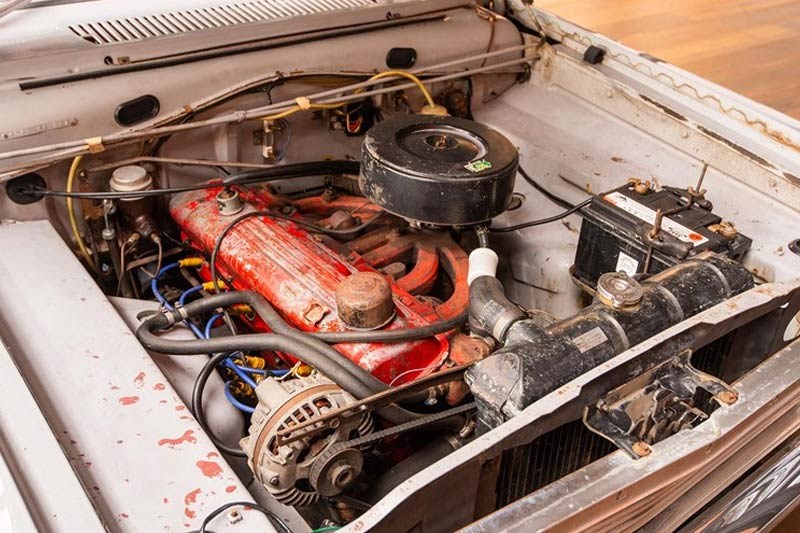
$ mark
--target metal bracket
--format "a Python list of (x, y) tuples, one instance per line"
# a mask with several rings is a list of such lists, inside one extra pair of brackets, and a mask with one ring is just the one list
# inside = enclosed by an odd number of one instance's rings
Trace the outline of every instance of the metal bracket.
[(635, 460), (652, 453), (650, 445), (707, 418), (708, 414), (696, 407), (693, 402), (698, 389), (706, 390), (720, 405), (731, 405), (738, 400), (738, 392), (720, 379), (695, 369), (690, 362), (692, 351), (686, 350), (654, 369), (640, 379), (612, 391), (595, 404), (585, 407), (583, 421), (589, 430), (609, 440)]

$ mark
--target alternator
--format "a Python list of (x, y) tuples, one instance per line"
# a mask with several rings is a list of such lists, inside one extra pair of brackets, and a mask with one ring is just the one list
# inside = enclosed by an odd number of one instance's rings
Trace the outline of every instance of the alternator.
[(348, 448), (332, 454), (326, 452), (333, 444), (364, 436), (373, 431), (373, 421), (369, 414), (344, 420), (337, 428), (286, 444), (278, 446), (276, 436), (279, 431), (352, 403), (355, 399), (331, 381), (315, 373), (308, 377), (284, 381), (269, 378), (262, 381), (256, 390), (259, 402), (252, 416), (249, 436), (242, 439), (241, 446), (248, 456), (248, 463), (257, 478), (278, 502), (293, 506), (306, 506), (326, 497), (335, 496), (343, 491), (357, 479), (363, 466), (362, 450)]

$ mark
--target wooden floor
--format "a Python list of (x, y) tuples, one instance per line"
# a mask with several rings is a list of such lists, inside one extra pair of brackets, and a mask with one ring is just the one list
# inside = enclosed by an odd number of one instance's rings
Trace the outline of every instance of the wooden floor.
[(536, 0), (536, 5), (589, 29), (595, 30), (636, 49), (644, 51), (794, 117), (800, 119), (800, 0)]

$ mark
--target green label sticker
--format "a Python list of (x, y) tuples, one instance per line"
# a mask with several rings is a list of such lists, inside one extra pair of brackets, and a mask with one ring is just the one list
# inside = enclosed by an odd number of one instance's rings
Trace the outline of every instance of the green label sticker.
[(492, 163), (485, 159), (477, 160), (467, 163), (464, 168), (474, 173), (475, 173), (492, 168)]

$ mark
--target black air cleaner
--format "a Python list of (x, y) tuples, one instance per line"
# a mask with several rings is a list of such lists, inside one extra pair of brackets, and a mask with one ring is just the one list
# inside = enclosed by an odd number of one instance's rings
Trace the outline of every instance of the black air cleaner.
[(468, 120), (450, 117), (419, 115), (404, 115), (377, 124), (366, 135), (362, 148), (362, 162), (359, 182), (361, 190), (371, 201), (392, 213), (415, 222), (438, 225), (470, 225), (485, 222), (503, 212), (511, 201), (518, 164), (518, 154), (513, 144), (501, 134), (485, 126)]

